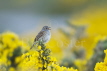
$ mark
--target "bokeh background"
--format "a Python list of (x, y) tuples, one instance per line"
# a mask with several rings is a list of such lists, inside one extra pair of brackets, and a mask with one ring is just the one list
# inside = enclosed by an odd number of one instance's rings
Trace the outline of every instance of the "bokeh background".
[(107, 42), (106, 38), (107, 32), (107, 0), (0, 0), (0, 33), (10, 32), (17, 33), (15, 34), (19, 35), (20, 39), (21, 40), (30, 46), (32, 45), (33, 41), (33, 40), (42, 27), (46, 25), (51, 27), (52, 39), (45, 45), (52, 50), (52, 56), (56, 57), (57, 60), (61, 67), (62, 66), (69, 67), (73, 67), (79, 70), (80, 71), (94, 71), (94, 68), (97, 71), (97, 67), (95, 68), (96, 63), (99, 62), (104, 61), (104, 56), (105, 58), (104, 51), (107, 47)]

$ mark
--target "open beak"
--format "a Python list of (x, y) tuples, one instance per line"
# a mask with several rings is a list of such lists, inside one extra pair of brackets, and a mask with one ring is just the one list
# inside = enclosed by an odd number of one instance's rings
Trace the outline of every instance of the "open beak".
[(47, 28), (50, 30), (51, 30), (51, 27)]

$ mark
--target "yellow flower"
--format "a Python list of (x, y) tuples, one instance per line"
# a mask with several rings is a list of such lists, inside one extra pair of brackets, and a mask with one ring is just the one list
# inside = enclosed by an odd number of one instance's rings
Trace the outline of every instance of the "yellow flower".
[(15, 58), (15, 62), (16, 64), (20, 62), (21, 61), (21, 57), (20, 56)]
[(41, 47), (41, 46), (39, 46), (38, 48), (40, 51)]
[(96, 63), (95, 70), (96, 71), (107, 71), (107, 49), (105, 50), (104, 51), (106, 55), (104, 61), (105, 62)]
[(11, 65), (11, 61), (9, 61), (8, 60), (7, 65)]
[(74, 62), (74, 64), (78, 67), (80, 71), (85, 70), (85, 66), (87, 62), (86, 60), (80, 59), (76, 59)]
[(11, 71), (17, 71), (12, 67), (8, 70)]

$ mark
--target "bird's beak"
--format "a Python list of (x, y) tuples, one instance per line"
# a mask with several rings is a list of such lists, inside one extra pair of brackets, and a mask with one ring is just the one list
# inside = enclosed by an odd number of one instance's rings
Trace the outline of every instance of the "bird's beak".
[(51, 27), (47, 28), (50, 30), (51, 30)]

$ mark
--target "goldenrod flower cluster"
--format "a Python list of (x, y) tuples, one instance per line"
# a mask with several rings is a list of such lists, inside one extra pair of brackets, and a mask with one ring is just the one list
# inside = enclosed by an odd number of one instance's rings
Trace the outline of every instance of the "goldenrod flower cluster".
[(16, 34), (9, 32), (5, 33), (0, 34), (0, 71), (17, 71), (15, 70), (20, 71), (77, 71), (77, 69), (73, 69), (72, 67), (70, 68), (63, 67), (63, 65), (61, 68), (57, 62), (56, 58), (54, 58), (54, 57), (49, 54), (51, 54), (51, 50), (48, 48), (46, 48), (46, 46), (40, 42), (39, 43), (39, 48), (38, 46), (37, 50), (28, 50), (29, 47), (30, 49), (30, 47), (20, 40), (18, 36)]
[(22, 60), (20, 58), (22, 54), (22, 53), (24, 50), (23, 49), (27, 50), (28, 46), (23, 42), (20, 40), (19, 39), (19, 38), (16, 34), (8, 32), (6, 33), (0, 34), (0, 71), (11, 70), (9, 69), (14, 70), (14, 67), (15, 69), (20, 62)]
[(104, 51), (106, 55), (105, 56), (104, 62), (100, 62), (96, 64), (95, 69), (95, 71), (107, 71), (107, 49), (105, 50)]
[(50, 52), (51, 52), (49, 48), (45, 48), (47, 47), (43, 44), (42, 43), (38, 44), (41, 46), (37, 49), (39, 50), (33, 51), (31, 51), (27, 53), (22, 55), (22, 61), (19, 65), (18, 69), (22, 70), (23, 71), (29, 70), (32, 71), (36, 70), (37, 71), (77, 71), (77, 70), (72, 68), (60, 67), (59, 64), (57, 64), (56, 60), (57, 62), (56, 58), (55, 58), (51, 56), (50, 57)]
[[(43, 59), (48, 62), (44, 62), (42, 61), (44, 60), (38, 58), (40, 57), (41, 58), (39, 54), (40, 53), (36, 51), (32, 51), (23, 55), (22, 56), (22, 60), (23, 60), (19, 66), (18, 67), (19, 70), (24, 71), (28, 71), (26, 70), (31, 71), (36, 71), (34, 70), (39, 71), (78, 71), (75, 69), (71, 68), (61, 67), (56, 63), (56, 59), (50, 56), (46, 57), (43, 57)], [(49, 61), (47, 61), (47, 60), (48, 60)]]

